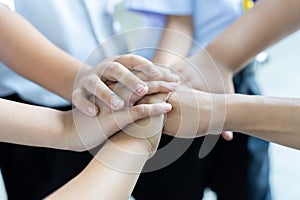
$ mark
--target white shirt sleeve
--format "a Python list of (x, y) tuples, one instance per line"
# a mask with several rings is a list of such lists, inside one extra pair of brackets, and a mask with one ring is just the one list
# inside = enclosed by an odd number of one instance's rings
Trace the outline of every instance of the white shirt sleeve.
[(140, 12), (145, 13), (151, 13), (167, 15), (192, 15), (193, 13), (193, 1), (195, 0), (127, 0), (126, 3), (127, 8), (132, 11)]
[(14, 10), (14, 0), (0, 0), (0, 4), (7, 6), (9, 9)]

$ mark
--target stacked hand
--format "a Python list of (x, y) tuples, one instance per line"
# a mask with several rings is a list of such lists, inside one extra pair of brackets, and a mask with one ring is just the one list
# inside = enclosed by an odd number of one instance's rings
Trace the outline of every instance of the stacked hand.
[[(212, 57), (204, 51), (201, 51), (191, 57), (186, 61), (175, 64), (172, 68), (181, 78), (181, 83), (193, 89), (202, 91), (206, 92), (223, 94), (224, 93), (234, 93), (234, 90), (232, 78), (234, 73), (225, 66), (215, 62)], [(227, 140), (232, 140), (233, 136), (232, 132), (228, 131), (222, 132), (222, 137)]]
[[(129, 55), (124, 55), (107, 59), (99, 64), (94, 68), (87, 66), (83, 66), (82, 69), (77, 76), (77, 80), (74, 86), (74, 89), (72, 102), (78, 109), (87, 115), (91, 116), (95, 116), (100, 112), (98, 107), (87, 98), (92, 95), (114, 110), (119, 110), (123, 108), (125, 104), (123, 99), (109, 88), (109, 85), (118, 83), (119, 88), (126, 88), (133, 92), (137, 96), (141, 97), (147, 94), (160, 91), (160, 86), (165, 86), (174, 90), (175, 86), (166, 82), (179, 82), (179, 77), (171, 73), (165, 69), (156, 67), (153, 63), (139, 56), (127, 54)], [(157, 81), (154, 83), (150, 83), (148, 85), (143, 81)]]
[[(74, 91), (74, 103), (79, 109), (72, 112), (75, 120), (75, 125), (69, 122), (70, 144), (70, 148), (74, 150), (82, 150), (89, 149), (101, 143), (115, 133), (121, 130), (130, 137), (134, 136), (138, 140), (146, 142), (149, 148), (149, 153), (155, 151), (160, 137), (160, 132), (162, 128), (151, 129), (152, 123), (149, 127), (150, 131), (146, 132), (147, 128), (138, 128), (144, 126), (132, 123), (141, 119), (146, 120), (137, 122), (143, 124), (147, 124), (150, 119), (145, 119), (151, 116), (161, 116), (153, 119), (158, 119), (157, 124), (162, 124), (163, 117), (161, 115), (171, 111), (171, 104), (173, 109), (167, 116), (166, 122), (163, 131), (167, 134), (179, 137), (192, 137), (201, 136), (209, 133), (218, 134), (222, 130), (223, 116), (215, 117), (215, 113), (222, 113), (225, 108), (222, 103), (226, 99), (219, 99), (218, 95), (214, 95), (196, 90), (194, 89), (200, 89), (204, 91), (223, 93), (233, 91), (232, 82), (232, 73), (225, 69), (216, 67), (204, 53), (201, 61), (191, 59), (191, 62), (198, 67), (180, 63), (174, 66), (174, 70), (180, 75), (181, 80), (186, 86), (181, 86), (176, 90), (179, 80), (178, 76), (173, 74), (166, 68), (155, 66), (149, 61), (141, 57), (132, 55), (125, 55), (106, 60), (93, 69), (86, 69), (79, 78)], [(85, 112), (89, 106), (94, 108), (97, 112), (92, 114)], [(222, 134), (225, 139), (231, 139), (233, 135), (223, 132)], [(168, 100), (168, 105), (165, 102), (169, 92), (173, 92)], [(87, 117), (86, 114), (92, 116), (97, 114), (99, 114), (95, 117)], [(217, 107), (211, 102), (218, 102)]]
[[(123, 129), (135, 121), (153, 116), (157, 116), (154, 124), (162, 124), (163, 119), (162, 115), (171, 110), (171, 105), (167, 104), (162, 101), (154, 104), (143, 104), (135, 105), (135, 103), (145, 95), (161, 92), (166, 93), (175, 91), (179, 79), (178, 76), (173, 74), (167, 69), (157, 67), (147, 60), (138, 56), (130, 55), (125, 55), (114, 58), (112, 62), (107, 60), (101, 63), (94, 69), (88, 69), (84, 71), (83, 75), (79, 77), (79, 81), (76, 85), (73, 95), (74, 99), (73, 103), (78, 107), (71, 112), (66, 113), (66, 133), (70, 133), (66, 139), (70, 149), (80, 151), (89, 149), (94, 147), (101, 143), (115, 133)], [(128, 127), (128, 132), (132, 132), (131, 136), (135, 136), (145, 134), (144, 129), (137, 130), (131, 129), (134, 124)], [(96, 117), (91, 117), (91, 112), (86, 112), (90, 106), (97, 110), (98, 114)], [(116, 98), (120, 103), (117, 108), (114, 103)], [(147, 134), (143, 136), (144, 141), (149, 142)], [(156, 133), (161, 132), (162, 127), (156, 129)], [(152, 136), (156, 135), (152, 131), (148, 131)]]

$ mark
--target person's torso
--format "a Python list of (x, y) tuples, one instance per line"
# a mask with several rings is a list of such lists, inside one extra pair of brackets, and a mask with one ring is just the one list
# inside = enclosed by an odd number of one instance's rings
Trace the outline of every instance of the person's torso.
[(228, 26), (243, 13), (242, 4), (242, 0), (216, 0), (212, 1), (208, 0), (194, 0), (194, 13), (193, 17), (194, 21), (194, 39), (199, 43), (204, 46), (205, 46)]
[[(104, 41), (114, 34), (114, 24), (112, 16), (108, 11), (109, 0), (103, 0), (99, 1), (91, 0), (72, 0), (72, 2), (65, 0), (15, 0), (15, 9), (19, 14), (23, 16), (31, 23), (52, 42), (59, 47), (83, 62), (97, 46), (100, 43)], [(0, 95), (4, 96), (10, 93), (18, 93), (23, 99), (37, 104), (49, 106), (60, 106), (69, 104), (65, 100), (18, 75), (5, 67), (6, 66), (0, 65)], [(55, 81), (55, 76), (52, 80)]]

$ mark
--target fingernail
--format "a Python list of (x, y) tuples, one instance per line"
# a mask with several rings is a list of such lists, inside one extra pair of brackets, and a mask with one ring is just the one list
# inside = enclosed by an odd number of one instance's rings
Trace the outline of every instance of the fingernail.
[(88, 111), (92, 116), (93, 114), (93, 116), (97, 114), (97, 110), (95, 108), (91, 106), (88, 107)]
[(223, 133), (225, 134), (227, 138), (225, 139), (229, 140), (232, 140), (233, 138), (233, 132), (231, 131), (224, 131)]
[(172, 105), (167, 103), (162, 103), (161, 105), (164, 111), (168, 112), (169, 111), (172, 109)]
[(124, 101), (122, 100), (118, 97), (113, 97), (112, 102), (112, 104), (113, 108), (118, 109), (119, 109), (123, 108), (124, 104)]
[(144, 85), (145, 84), (138, 83), (135, 90), (137, 94), (142, 95), (146, 94), (148, 91), (148, 86)]

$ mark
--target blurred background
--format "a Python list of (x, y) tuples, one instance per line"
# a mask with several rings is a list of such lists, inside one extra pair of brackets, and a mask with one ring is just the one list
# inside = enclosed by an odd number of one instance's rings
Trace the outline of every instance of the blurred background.
[[(267, 59), (262, 58), (262, 63), (258, 64), (258, 73), (257, 80), (259, 83), (262, 91), (264, 95), (268, 96), (285, 97), (300, 98), (300, 56), (299, 52), (300, 40), (300, 32), (297, 32), (264, 52)], [(300, 169), (300, 151), (295, 150), (277, 145), (271, 143), (270, 150), (271, 172), (270, 177), (272, 192), (274, 200), (280, 200), (284, 199), (295, 200), (300, 200), (300, 173), (298, 169)], [(129, 30), (136, 26), (140, 23), (140, 19), (136, 15), (127, 12), (124, 8), (124, 3), (117, 4), (115, 11), (115, 16), (125, 30)], [(207, 190), (204, 199), (207, 200), (214, 200), (216, 198), (213, 192)], [(0, 199), (6, 199), (5, 190), (2, 182), (0, 178)], [(12, 4), (12, 1), (6, 0), (7, 2)]]
[[(300, 98), (300, 55), (299, 51), (300, 43), (300, 30), (265, 51), (257, 57), (258, 62), (257, 65), (257, 80), (260, 86), (261, 91), (265, 96), (282, 97)], [(270, 177), (271, 187), (273, 198), (275, 200), (289, 199), (290, 200), (300, 200), (300, 172), (297, 170), (300, 169), (300, 151), (274, 144), (270, 144), (270, 164), (271, 162)], [(115, 16), (125, 30), (129, 30), (137, 26), (136, 24), (141, 22), (138, 16), (132, 13), (127, 12), (124, 8), (124, 3), (121, 2), (116, 8)], [(204, 200), (215, 200), (216, 198), (215, 194), (208, 189), (206, 190)]]

